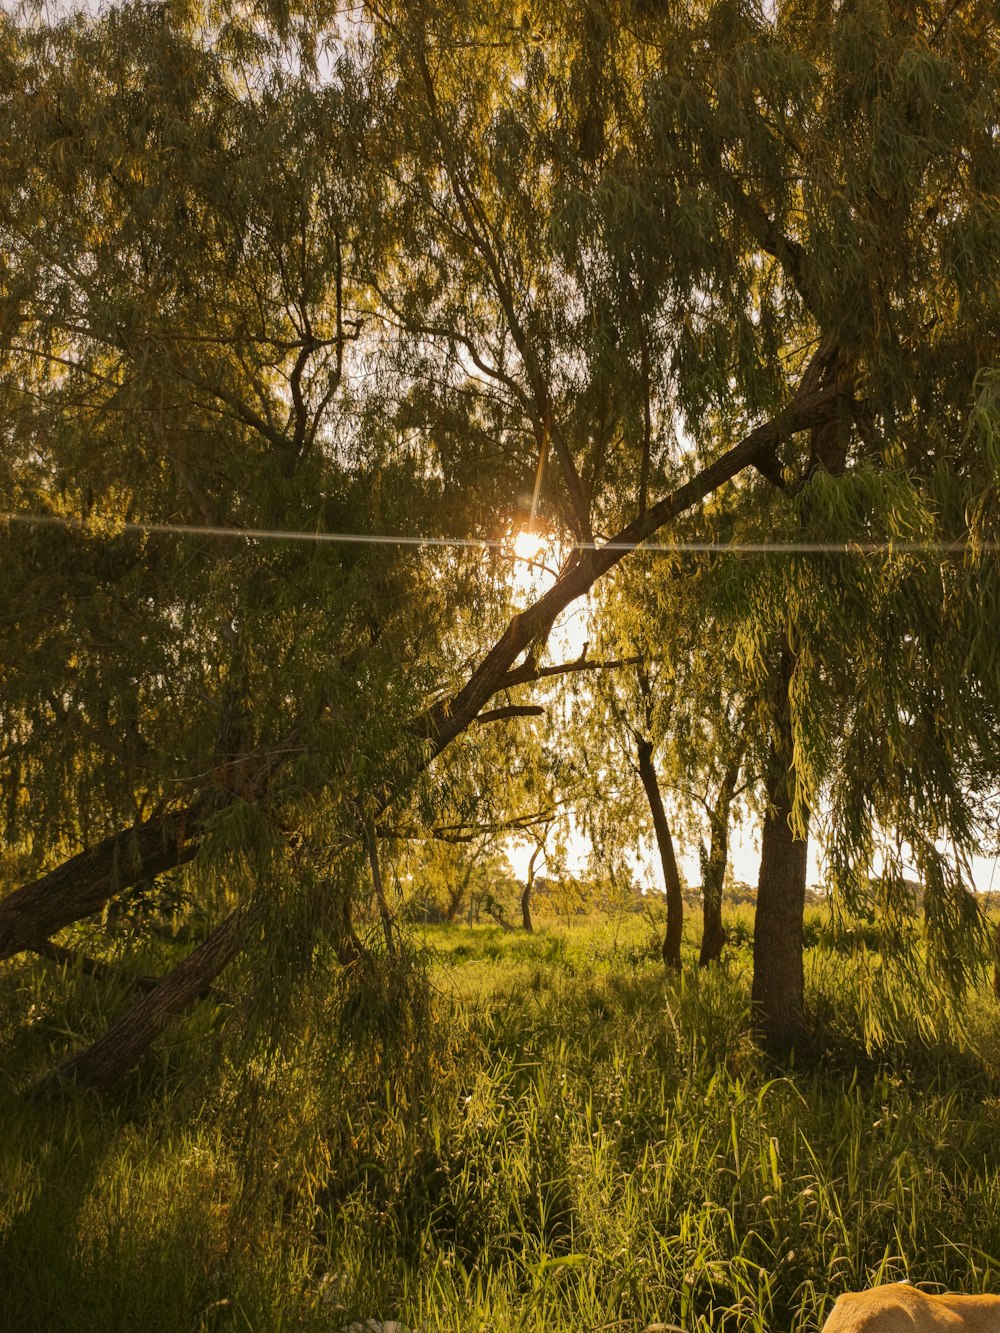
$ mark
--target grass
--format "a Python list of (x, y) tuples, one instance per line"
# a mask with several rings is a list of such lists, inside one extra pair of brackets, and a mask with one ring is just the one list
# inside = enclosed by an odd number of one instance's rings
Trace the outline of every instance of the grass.
[[(639, 1330), (657, 1322), (691, 1330), (816, 1330), (838, 1291), (900, 1277), (961, 1290), (1000, 1289), (1000, 1185), (995, 1148), (1000, 1130), (1000, 1016), (985, 983), (957, 1012), (858, 948), (833, 943), (822, 917), (813, 918), (807, 959), (813, 1038), (792, 1070), (771, 1069), (751, 1042), (748, 1009), (749, 932), (739, 929), (724, 968), (665, 978), (650, 925), (639, 921), (550, 924), (531, 938), (489, 927), (426, 927), (421, 937), (429, 966), (394, 975), (381, 965), (353, 980), (332, 972), (329, 993), (267, 1037), (239, 1035), (205, 1004), (112, 1102), (83, 1095), (40, 1106), (21, 1095), (32, 1076), (90, 1029), (96, 983), (21, 960), (0, 972), (0, 1031), (9, 1059), (0, 1105), (0, 1327), (29, 1330), (321, 1330), (375, 1317), (433, 1330)], [(125, 1002), (103, 988), (108, 1011)]]

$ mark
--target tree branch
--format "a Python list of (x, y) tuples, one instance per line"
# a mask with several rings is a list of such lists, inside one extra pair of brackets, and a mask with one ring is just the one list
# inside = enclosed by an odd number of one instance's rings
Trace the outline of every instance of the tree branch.
[(497, 691), (514, 686), (563, 675), (583, 672), (615, 670), (640, 663), (644, 658), (636, 656), (605, 661), (591, 661), (582, 657), (573, 661), (541, 667), (530, 661), (524, 663), (510, 670), (503, 679)]
[(99, 980), (123, 984), (144, 992), (149, 992), (159, 984), (159, 978), (146, 975), (127, 976), (120, 968), (101, 960), (93, 958), (79, 951), (62, 946), (49, 941), (43, 941), (30, 948), (29, 952), (33, 952), (49, 961), (68, 968), (79, 968), (82, 974)]
[(541, 705), (508, 705), (481, 712), (474, 720), (475, 725), (484, 725), (516, 717), (532, 717), (543, 716), (546, 711)]
[(394, 828), (384, 825), (376, 825), (376, 832), (379, 837), (396, 840), (416, 841), (431, 840), (457, 844), (473, 842), (477, 837), (501, 833), (525, 831), (538, 825), (549, 823), (556, 813), (557, 802), (555, 806), (495, 823), (471, 824), (462, 823), (451, 825), (433, 826), (429, 828)]
[(43, 1097), (58, 1092), (68, 1083), (103, 1091), (135, 1064), (172, 1017), (209, 990), (213, 981), (241, 948), (247, 928), (259, 910), (248, 905), (236, 909), (197, 947), (97, 1041), (80, 1053), (66, 1061), (36, 1088), (35, 1097)]

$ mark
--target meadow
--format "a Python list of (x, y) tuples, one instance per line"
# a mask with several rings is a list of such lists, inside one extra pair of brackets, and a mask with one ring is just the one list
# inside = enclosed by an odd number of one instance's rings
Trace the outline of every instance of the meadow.
[(284, 1024), (268, 1033), (225, 994), (203, 1002), (113, 1099), (71, 1093), (41, 1101), (26, 1096), (34, 1075), (127, 1001), (108, 983), (23, 957), (0, 972), (0, 1038), (5, 1053), (0, 1094), (0, 1326), (23, 1333), (336, 1330), (373, 1318), (429, 1330), (736, 1330), (815, 1331), (840, 1290), (904, 1278), (943, 1289), (1000, 1291), (1000, 1011), (986, 977), (955, 1006), (872, 950), (864, 932), (836, 936), (821, 911), (807, 918), (810, 1040), (790, 1068), (771, 1067), (752, 1041), (749, 1007), (750, 916), (738, 916), (723, 966), (698, 973), (692, 936), (683, 973), (665, 977), (653, 923), (636, 916), (576, 925), (548, 921), (532, 936), (485, 926), (423, 927), (413, 958), (388, 968), (383, 959), (330, 973), (322, 1004), (287, 1001)]

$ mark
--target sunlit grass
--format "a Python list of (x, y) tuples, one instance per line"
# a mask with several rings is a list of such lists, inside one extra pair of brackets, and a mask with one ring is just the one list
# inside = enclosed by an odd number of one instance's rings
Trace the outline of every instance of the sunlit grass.
[[(969, 999), (962, 1023), (899, 976), (894, 1008), (873, 1025), (864, 984), (873, 962), (857, 948), (830, 949), (822, 916), (811, 917), (808, 972), (815, 1039), (792, 1070), (771, 1069), (752, 1043), (748, 1007), (749, 939), (741, 928), (723, 969), (664, 977), (653, 923), (637, 918), (572, 927), (553, 922), (531, 937), (490, 927), (426, 927), (419, 941), (432, 967), (428, 1022), (393, 1053), (381, 1028), (385, 1014), (348, 993), (331, 999), (328, 1026), (306, 1025), (280, 1049), (241, 1067), (206, 1006), (111, 1104), (86, 1096), (41, 1106), (5, 1091), (0, 1159), (0, 1276), (5, 1326), (20, 1329), (336, 1329), (370, 1316), (438, 1330), (642, 1328), (657, 1321), (693, 1330), (814, 1330), (838, 1290), (904, 1277), (967, 1291), (1000, 1287), (1000, 1183), (994, 1150), (1000, 1126), (996, 1061), (1000, 1023), (987, 985)], [(39, 1069), (80, 1027), (91, 983), (19, 962), (3, 971), (0, 1000), (5, 1048)], [(35, 1015), (19, 1027), (29, 993)]]

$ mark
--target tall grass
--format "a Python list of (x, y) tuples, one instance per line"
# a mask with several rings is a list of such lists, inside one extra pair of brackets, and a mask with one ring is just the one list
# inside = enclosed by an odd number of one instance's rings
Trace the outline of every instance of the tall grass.
[(112, 1103), (84, 1096), (39, 1106), (22, 1097), (23, 1076), (77, 1034), (94, 982), (19, 962), (0, 975), (0, 1017), (12, 1078), (0, 1105), (0, 1324), (17, 1330), (330, 1330), (372, 1317), (443, 1330), (640, 1329), (659, 1322), (690, 1330), (815, 1330), (838, 1291), (901, 1277), (960, 1290), (1000, 1289), (1000, 1105), (995, 1065), (1000, 1024), (985, 986), (957, 1012), (861, 950), (834, 946), (817, 918), (808, 959), (813, 1038), (792, 1069), (771, 1069), (750, 1040), (746, 933), (722, 969), (665, 977), (642, 925), (598, 924), (523, 937), (488, 928), (427, 928), (431, 988), (423, 991), (420, 968), (400, 981), (383, 968), (353, 982), (335, 976), (328, 1001), (266, 1049), (228, 1041), (207, 1005)]

